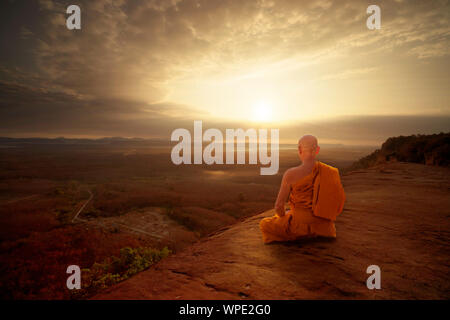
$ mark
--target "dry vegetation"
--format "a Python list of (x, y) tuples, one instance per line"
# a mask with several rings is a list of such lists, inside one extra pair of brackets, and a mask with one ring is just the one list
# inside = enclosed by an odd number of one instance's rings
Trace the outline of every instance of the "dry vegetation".
[[(174, 166), (170, 160), (170, 148), (145, 145), (136, 146), (103, 144), (94, 145), (84, 144), (61, 145), (39, 144), (17, 144), (9, 143), (7, 148), (0, 148), (0, 297), (4, 299), (55, 299), (84, 298), (94, 293), (96, 289), (124, 279), (148, 267), (169, 252), (165, 247), (172, 251), (176, 251), (212, 232), (247, 216), (260, 213), (272, 207), (277, 191), (282, 171), (298, 162), (295, 149), (282, 151), (280, 159), (280, 174), (273, 176), (259, 176), (259, 166), (208, 166), (204, 165), (188, 166)], [(368, 150), (333, 148), (324, 149), (322, 159), (339, 167), (349, 164)], [(75, 294), (66, 289), (66, 267), (77, 263), (83, 270), (83, 291)], [(93, 198), (81, 213), (78, 220), (72, 222), (75, 213), (89, 199), (89, 192), (93, 193)]]

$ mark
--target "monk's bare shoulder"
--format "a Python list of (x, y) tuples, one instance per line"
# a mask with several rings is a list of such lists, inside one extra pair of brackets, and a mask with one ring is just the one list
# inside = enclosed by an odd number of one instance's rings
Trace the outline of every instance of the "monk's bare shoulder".
[(297, 166), (299, 167), (293, 167), (287, 170), (286, 171), (283, 176), (283, 179), (284, 183), (291, 185), (295, 183), (299, 180), (307, 175), (307, 173), (303, 167), (301, 166)]

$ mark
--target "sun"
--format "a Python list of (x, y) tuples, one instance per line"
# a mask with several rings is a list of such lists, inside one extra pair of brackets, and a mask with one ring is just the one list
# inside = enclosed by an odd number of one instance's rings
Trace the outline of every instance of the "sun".
[(272, 120), (272, 109), (270, 104), (266, 101), (259, 101), (253, 105), (252, 112), (252, 116), (251, 120), (255, 121), (256, 122), (267, 122), (271, 120)]

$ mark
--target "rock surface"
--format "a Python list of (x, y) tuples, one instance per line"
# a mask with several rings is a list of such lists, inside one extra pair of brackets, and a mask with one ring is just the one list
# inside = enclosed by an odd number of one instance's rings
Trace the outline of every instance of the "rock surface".
[[(347, 197), (344, 211), (336, 221), (337, 240), (318, 239), (289, 243), (263, 245), (258, 223), (262, 218), (272, 215), (274, 211), (267, 211), (221, 230), (184, 250), (167, 258), (145, 271), (98, 294), (94, 299), (450, 299), (450, 241), (450, 169), (407, 163), (391, 163), (369, 169), (354, 171), (343, 176), (343, 182)], [(371, 265), (378, 265), (381, 269), (381, 290), (370, 290), (366, 288), (367, 268)]]

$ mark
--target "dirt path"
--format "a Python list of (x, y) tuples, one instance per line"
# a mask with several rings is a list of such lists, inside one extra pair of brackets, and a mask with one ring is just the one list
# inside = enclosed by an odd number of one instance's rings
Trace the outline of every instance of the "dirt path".
[(97, 225), (104, 229), (108, 229), (112, 227), (121, 227), (133, 232), (149, 236), (153, 238), (159, 239), (163, 239), (163, 237), (153, 232), (148, 232), (139, 228), (134, 227), (117, 221), (111, 222), (107, 222), (105, 221), (101, 222), (97, 220), (90, 220), (81, 218), (80, 215), (86, 207), (93, 199), (93, 194), (88, 188), (89, 197), (78, 210), (74, 216), (71, 222), (73, 223), (77, 222), (89, 223)]
[[(274, 214), (269, 211), (243, 221), (200, 241), (182, 252), (170, 256), (148, 270), (97, 295), (97, 299), (370, 299), (450, 299), (450, 169), (411, 164), (394, 163), (377, 168), (353, 172), (344, 176), (343, 182), (348, 198), (343, 213), (336, 222), (338, 237), (335, 241), (316, 241), (263, 245), (258, 225), (261, 218)], [(381, 268), (381, 290), (368, 290), (366, 286), (366, 267), (374, 264)]]
[(72, 224), (73, 223), (78, 220), (79, 221), (85, 222), (88, 221), (80, 218), (79, 217), (80, 213), (84, 210), (87, 205), (92, 201), (93, 197), (93, 193), (89, 190), (87, 190), (89, 194), (89, 198), (85, 201), (78, 211), (77, 211), (72, 220)]

